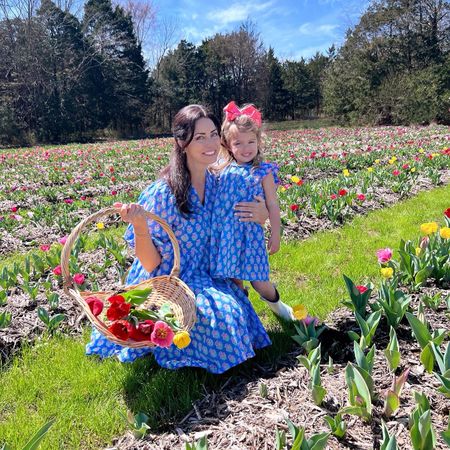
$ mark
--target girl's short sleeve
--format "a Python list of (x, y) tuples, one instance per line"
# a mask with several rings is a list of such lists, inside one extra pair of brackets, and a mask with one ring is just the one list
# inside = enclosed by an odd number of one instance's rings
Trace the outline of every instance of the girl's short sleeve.
[(280, 181), (278, 175), (279, 170), (279, 166), (275, 163), (269, 162), (261, 162), (257, 170), (259, 175), (263, 178), (270, 173), (272, 173), (274, 180), (275, 184), (279, 185)]
[[(154, 244), (161, 256), (161, 263), (155, 270), (150, 273), (146, 272), (136, 257), (127, 278), (127, 284), (134, 284), (156, 276), (169, 274), (172, 268), (174, 258), (173, 247), (168, 235), (161, 226), (156, 221), (148, 220), (149, 231)], [(176, 219), (175, 208), (172, 195), (168, 186), (163, 181), (157, 181), (144, 190), (138, 198), (137, 203), (143, 206), (145, 210), (153, 213), (166, 221), (173, 229), (173, 223)], [(133, 225), (129, 224), (124, 234), (124, 238), (131, 247), (135, 248), (135, 238)]]

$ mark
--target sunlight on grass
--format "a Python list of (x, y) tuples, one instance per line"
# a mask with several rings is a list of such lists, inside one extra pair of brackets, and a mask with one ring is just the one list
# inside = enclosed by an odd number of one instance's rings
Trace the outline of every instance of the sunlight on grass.
[(450, 185), (427, 192), (421, 193), (415, 197), (392, 207), (372, 212), (365, 216), (358, 217), (341, 228), (330, 231), (320, 232), (302, 242), (285, 244), (277, 255), (271, 258), (271, 267), (283, 299), (290, 304), (304, 303), (310, 312), (323, 318), (336, 307), (346, 292), (342, 276), (344, 273), (359, 284), (378, 277), (379, 268), (375, 254), (377, 249), (385, 247), (397, 248), (401, 239), (412, 239), (420, 235), (419, 225), (434, 220), (443, 223), (443, 211), (449, 207)]

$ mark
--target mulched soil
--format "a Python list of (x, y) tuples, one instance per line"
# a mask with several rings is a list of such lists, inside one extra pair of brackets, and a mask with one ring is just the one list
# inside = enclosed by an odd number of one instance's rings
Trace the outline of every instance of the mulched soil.
[[(6, 256), (15, 252), (24, 252), (43, 244), (48, 244), (56, 241), (62, 234), (57, 226), (44, 226), (33, 223), (20, 225), (11, 232), (0, 229), (0, 256)], [(312, 211), (300, 210), (297, 215), (298, 221), (286, 224), (283, 228), (284, 239), (305, 239), (315, 232), (320, 230), (331, 229), (342, 224), (342, 219), (339, 224), (334, 224), (326, 217), (317, 218)], [(401, 200), (401, 196), (382, 186), (380, 186), (370, 191), (373, 195), (373, 200), (367, 200), (361, 205), (355, 204), (346, 211), (345, 223), (356, 216), (364, 214), (371, 210), (379, 209), (396, 203)], [(94, 188), (86, 188), (84, 195), (92, 197), (90, 207), (81, 209), (70, 213), (76, 223), (99, 209), (98, 202), (95, 198), (98, 191)], [(422, 191), (430, 190), (435, 187), (427, 177), (419, 177), (414, 187), (407, 197), (411, 197)], [(448, 184), (450, 180), (450, 169), (440, 171), (442, 184)], [(25, 204), (20, 206), (30, 208), (40, 201), (37, 197), (28, 199)], [(13, 202), (3, 200), (0, 204), (0, 211), (9, 210)], [(326, 175), (317, 173), (317, 178), (326, 179)], [(144, 185), (140, 184), (133, 189), (140, 188)]]
[[(19, 351), (24, 342), (31, 343), (46, 331), (46, 326), (37, 316), (37, 307), (44, 307), (51, 316), (60, 313), (65, 314), (66, 318), (58, 328), (58, 331), (67, 335), (78, 336), (82, 334), (82, 328), (88, 321), (81, 308), (73, 299), (65, 294), (62, 288), (62, 284), (55, 281), (53, 276), (48, 277), (52, 282), (52, 291), (58, 294), (60, 298), (58, 308), (50, 310), (48, 301), (44, 292), (40, 292), (37, 296), (36, 301), (32, 301), (29, 295), (24, 293), (17, 287), (13, 288), (8, 296), (7, 304), (0, 308), (0, 313), (6, 311), (12, 314), (11, 324), (8, 328), (0, 329), (0, 362), (8, 363), (14, 354)], [(120, 285), (117, 274), (113, 267), (109, 267), (102, 279), (99, 289), (107, 291), (119, 290)], [(79, 262), (84, 265), (89, 265), (96, 262), (104, 260), (103, 251), (98, 250), (79, 255)], [(131, 254), (129, 259), (131, 263)]]
[[(334, 416), (339, 408), (347, 404), (344, 370), (348, 360), (353, 361), (353, 345), (347, 337), (347, 330), (359, 331), (351, 312), (346, 309), (338, 309), (329, 316), (326, 322), (328, 327), (322, 336), (322, 384), (328, 391), (322, 407), (314, 405), (308, 388), (309, 376), (307, 370), (299, 364), (296, 357), (302, 352), (299, 348), (279, 359), (275, 365), (262, 366), (255, 364), (253, 374), (229, 377), (218, 390), (206, 393), (202, 399), (194, 403), (191, 411), (164, 430), (150, 433), (144, 440), (137, 440), (129, 433), (117, 439), (109, 449), (131, 450), (184, 449), (185, 443), (196, 441), (206, 434), (210, 450), (275, 449), (275, 428), (287, 431), (286, 416), (295, 424), (305, 427), (307, 436), (328, 430), (323, 419), (326, 414)], [(409, 366), (410, 373), (402, 393), (400, 408), (392, 418), (384, 419), (391, 435), (395, 433), (400, 450), (411, 449), (408, 428), (408, 416), (415, 406), (412, 392), (416, 390), (426, 394), (431, 404), (433, 425), (438, 435), (437, 449), (447, 448), (439, 434), (447, 425), (450, 408), (450, 401), (437, 391), (439, 383), (434, 376), (425, 372), (419, 361), (420, 349), (413, 338), (407, 322), (401, 324), (397, 331), (402, 359), (397, 375)], [(377, 399), (374, 403), (373, 421), (367, 424), (355, 416), (344, 416), (349, 428), (345, 437), (341, 441), (331, 435), (327, 448), (332, 450), (351, 449), (378, 449), (380, 445), (384, 394), (391, 385), (393, 378), (382, 353), (389, 339), (387, 323), (381, 322), (374, 340), (378, 348), (373, 375)], [(426, 315), (431, 327), (450, 329), (450, 319), (443, 306), (436, 311), (427, 309)], [(334, 370), (329, 374), (325, 366), (329, 355), (334, 359)], [(263, 382), (267, 386), (268, 396), (264, 399), (260, 393), (260, 387)], [(439, 290), (432, 288), (423, 288), (422, 292), (430, 294)], [(413, 295), (412, 307), (417, 306), (418, 293)], [(449, 295), (450, 291), (441, 290), (443, 294)]]

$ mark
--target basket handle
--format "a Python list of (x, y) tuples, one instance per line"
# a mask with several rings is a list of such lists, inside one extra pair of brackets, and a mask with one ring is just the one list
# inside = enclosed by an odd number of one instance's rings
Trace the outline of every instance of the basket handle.
[[(61, 254), (61, 265), (64, 290), (67, 292), (69, 288), (74, 287), (69, 271), (69, 261), (72, 248), (76, 240), (85, 226), (101, 218), (114, 214), (119, 214), (116, 208), (112, 207), (106, 207), (82, 220), (72, 231), (68, 237)], [(170, 276), (178, 276), (180, 269), (180, 251), (178, 242), (173, 232), (168, 223), (153, 213), (144, 210), (144, 213), (147, 218), (158, 223), (168, 235), (174, 250), (174, 261)]]

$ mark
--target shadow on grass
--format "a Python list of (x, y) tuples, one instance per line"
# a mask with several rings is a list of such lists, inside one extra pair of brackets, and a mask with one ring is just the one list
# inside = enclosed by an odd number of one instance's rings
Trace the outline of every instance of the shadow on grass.
[(272, 378), (280, 367), (294, 367), (296, 358), (289, 354), (298, 347), (290, 337), (295, 332), (292, 325), (282, 324), (283, 329), (268, 331), (273, 345), (256, 351), (256, 356), (220, 375), (212, 374), (203, 369), (195, 368), (186, 368), (175, 370), (161, 369), (152, 357), (142, 358), (129, 365), (129, 369), (124, 382), (125, 399), (128, 409), (134, 413), (143, 412), (149, 416), (149, 424), (153, 430), (163, 431), (183, 418), (193, 407), (193, 403), (211, 392), (226, 392), (226, 399), (238, 401), (244, 398), (248, 393), (246, 385), (261, 378)]

